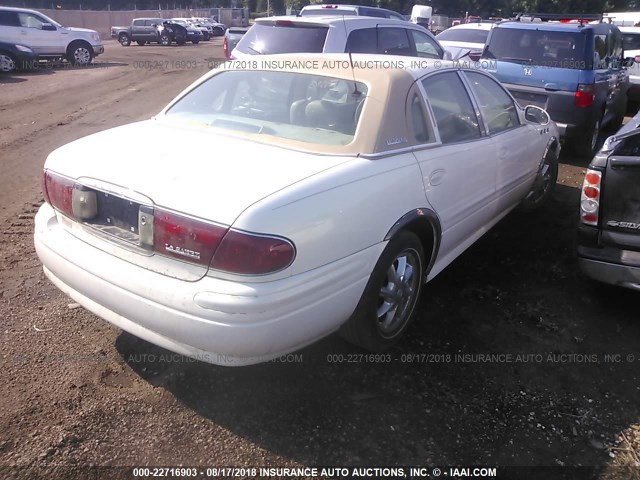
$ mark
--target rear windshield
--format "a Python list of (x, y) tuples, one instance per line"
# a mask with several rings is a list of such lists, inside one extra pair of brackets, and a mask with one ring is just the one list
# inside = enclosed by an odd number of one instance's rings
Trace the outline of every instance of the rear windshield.
[(448, 29), (437, 35), (438, 41), (450, 41), (485, 44), (489, 32), (488, 30), (470, 29)]
[(632, 33), (622, 32), (623, 42), (623, 48), (626, 50), (640, 50), (640, 33)]
[(247, 54), (270, 54), (293, 53), (322, 53), (329, 27), (315, 26), (306, 26), (298, 24), (290, 25), (264, 25), (257, 22), (242, 38), (236, 47), (241, 52)]
[(496, 27), (493, 31), (485, 52), (486, 57), (503, 61), (552, 68), (588, 69), (592, 68), (592, 61), (588, 61), (585, 52), (585, 35), (579, 32), (552, 31), (506, 28)]
[(244, 70), (223, 72), (213, 76), (181, 99), (166, 112), (167, 117), (188, 123), (259, 135), (275, 137), (320, 145), (346, 145), (352, 142), (367, 93), (366, 85), (357, 81), (357, 90), (354, 81), (310, 74), (281, 71)]

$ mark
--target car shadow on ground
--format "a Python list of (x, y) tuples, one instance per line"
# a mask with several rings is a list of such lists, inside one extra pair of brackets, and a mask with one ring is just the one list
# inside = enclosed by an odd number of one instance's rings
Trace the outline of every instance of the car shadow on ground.
[[(613, 461), (607, 448), (613, 445), (617, 434), (640, 420), (638, 366), (626, 359), (639, 358), (640, 323), (636, 314), (637, 292), (604, 288), (581, 277), (574, 253), (574, 234), (580, 190), (559, 185), (551, 203), (535, 214), (513, 212), (424, 288), (414, 323), (397, 345), (385, 355), (371, 356), (334, 335), (292, 355), (265, 364), (239, 368), (225, 368), (188, 360), (165, 362), (157, 360), (168, 352), (123, 332), (116, 340), (116, 347), (125, 362), (143, 379), (168, 391), (189, 408), (225, 428), (281, 456), (304, 464), (327, 465), (454, 465), (592, 465), (601, 472)], [(134, 361), (142, 353), (155, 360)]]
[(8, 74), (0, 74), (0, 84), (22, 83), (23, 82), (27, 80), (24, 78), (14, 76), (15, 74), (10, 75)]

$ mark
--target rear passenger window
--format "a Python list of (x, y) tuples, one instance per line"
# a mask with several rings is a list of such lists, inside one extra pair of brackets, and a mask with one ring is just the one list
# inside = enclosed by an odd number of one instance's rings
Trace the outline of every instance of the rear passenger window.
[(422, 32), (415, 30), (409, 30), (415, 44), (416, 48), (416, 52), (418, 57), (432, 58), (443, 58), (443, 52), (433, 39), (426, 34)]
[(377, 53), (376, 46), (376, 28), (368, 28), (364, 29), (354, 30), (349, 34), (346, 46), (346, 52), (359, 53)]
[(17, 13), (9, 11), (0, 11), (0, 25), (7, 26), (19, 27), (20, 24)]
[(607, 39), (606, 35), (594, 35), (594, 69), (607, 69), (607, 58), (608, 52)]
[(490, 134), (496, 134), (519, 126), (520, 124), (516, 105), (509, 95), (492, 79), (482, 74), (471, 72), (464, 72), (469, 80), (476, 95), (482, 115), (486, 123)]
[(415, 94), (411, 102), (411, 121), (412, 121), (415, 138), (418, 143), (429, 143), (434, 141), (431, 129), (428, 124), (424, 110), (422, 105), (422, 101), (418, 94)]
[(477, 117), (467, 91), (457, 73), (453, 72), (446, 72), (430, 76), (422, 81), (430, 104), (433, 111), (442, 143), (447, 144), (462, 142), (481, 138), (481, 133)]
[(402, 55), (411, 56), (413, 52), (411, 46), (406, 30), (402, 28), (386, 28), (378, 28), (378, 45), (379, 53), (390, 55)]

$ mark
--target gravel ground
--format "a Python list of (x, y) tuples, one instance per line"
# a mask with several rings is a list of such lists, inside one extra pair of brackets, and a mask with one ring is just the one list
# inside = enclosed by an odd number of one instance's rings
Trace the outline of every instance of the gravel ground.
[[(244, 466), (377, 465), (591, 466), (576, 478), (639, 478), (640, 467), (640, 328), (637, 293), (592, 283), (578, 274), (573, 245), (579, 189), (587, 160), (563, 155), (558, 188), (552, 201), (542, 212), (510, 215), (425, 288), (416, 318), (405, 338), (381, 361), (373, 361), (335, 335), (293, 355), (262, 365), (231, 369), (190, 361), (123, 333), (73, 303), (45, 279), (32, 245), (33, 215), (43, 200), (38, 180), (46, 155), (59, 145), (100, 130), (151, 116), (221, 56), (221, 39), (212, 42), (169, 48), (152, 46), (123, 48), (110, 40), (96, 67), (84, 69), (49, 68), (36, 72), (0, 77), (0, 343), (2, 347), (0, 378), (0, 477), (87, 478), (87, 466), (193, 465)], [(125, 470), (114, 470), (101, 478), (115, 478)]]

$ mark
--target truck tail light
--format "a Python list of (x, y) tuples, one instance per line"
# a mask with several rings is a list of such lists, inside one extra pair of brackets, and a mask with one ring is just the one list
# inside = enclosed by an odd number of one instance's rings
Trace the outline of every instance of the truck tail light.
[(582, 108), (586, 108), (593, 104), (595, 97), (595, 86), (592, 84), (579, 84), (575, 93), (575, 106)]
[(261, 235), (235, 230), (229, 230), (214, 255), (211, 265), (213, 269), (248, 275), (252, 274), (257, 275), (272, 273), (286, 268), (293, 262), (295, 255), (295, 248), (292, 242), (284, 238), (266, 235)]
[(588, 225), (597, 226), (599, 214), (600, 190), (601, 184), (602, 172), (596, 170), (588, 169), (584, 179), (581, 193), (580, 212), (581, 222)]
[(46, 202), (61, 213), (72, 218), (74, 217), (72, 205), (73, 191), (75, 181), (65, 176), (57, 174), (45, 169), (43, 172), (43, 193)]

